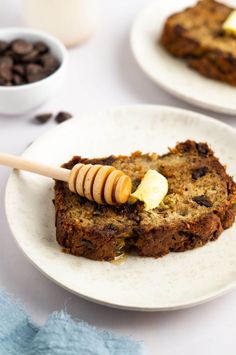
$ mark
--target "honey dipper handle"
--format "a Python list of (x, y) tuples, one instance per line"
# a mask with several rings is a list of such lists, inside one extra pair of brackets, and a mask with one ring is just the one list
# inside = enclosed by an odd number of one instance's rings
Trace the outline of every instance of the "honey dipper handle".
[(1, 153), (0, 154), (0, 165), (8, 166), (13, 168), (27, 171), (48, 177), (50, 177), (59, 180), (68, 182), (70, 174), (70, 170), (62, 168), (49, 166), (39, 163), (24, 159), (24, 158), (19, 157), (12, 155)]

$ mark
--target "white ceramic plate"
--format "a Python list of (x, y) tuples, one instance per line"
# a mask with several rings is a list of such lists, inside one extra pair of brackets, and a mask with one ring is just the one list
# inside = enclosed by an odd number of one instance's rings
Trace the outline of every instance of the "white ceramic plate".
[[(140, 310), (160, 310), (175, 309), (194, 305), (210, 299), (232, 288), (236, 282), (236, 226), (224, 232), (218, 240), (198, 249), (182, 253), (173, 253), (159, 259), (130, 256), (121, 264), (94, 261), (62, 253), (61, 248), (55, 240), (53, 193), (53, 180), (25, 172), (14, 171), (9, 178), (6, 194), (6, 211), (10, 227), (17, 242), (24, 253), (45, 275), (67, 289), (85, 298), (115, 307)], [(23, 156), (36, 161), (57, 166), (68, 160), (75, 154), (90, 157), (96, 157), (113, 154), (128, 154), (138, 149), (144, 152), (166, 152), (168, 146), (174, 146), (177, 141), (182, 141), (188, 138), (200, 141), (208, 141), (222, 161), (227, 164), (229, 173), (236, 176), (236, 160), (235, 151), (236, 131), (228, 126), (217, 121), (189, 111), (159, 106), (132, 106), (112, 109), (102, 113), (68, 121), (45, 134), (26, 150)]]
[(131, 45), (133, 53), (138, 63), (145, 73), (164, 89), (175, 96), (185, 101), (207, 109), (215, 111), (234, 115), (236, 112), (236, 88), (229, 85), (206, 78), (188, 67), (184, 61), (173, 57), (160, 46), (158, 42), (166, 18), (171, 14), (181, 10), (197, 2), (194, 0), (184, 0), (180, 1), (166, 0), (164, 1), (156, 1), (143, 10), (137, 17), (133, 25), (131, 33)]

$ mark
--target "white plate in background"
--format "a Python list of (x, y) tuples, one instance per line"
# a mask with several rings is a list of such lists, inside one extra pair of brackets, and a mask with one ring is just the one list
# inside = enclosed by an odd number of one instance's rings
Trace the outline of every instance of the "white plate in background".
[[(179, 253), (172, 253), (160, 259), (130, 256), (120, 264), (95, 261), (63, 253), (55, 238), (53, 195), (53, 180), (26, 172), (13, 171), (9, 179), (6, 192), (6, 213), (12, 233), (21, 249), (31, 262), (49, 278), (68, 290), (89, 300), (119, 308), (150, 311), (155, 310), (169, 310), (192, 306), (209, 300), (229, 290), (236, 285), (236, 225), (224, 232), (218, 240), (195, 250)], [(223, 163), (227, 164), (229, 174), (236, 176), (236, 157), (235, 152), (236, 130), (218, 121), (196, 113), (175, 108), (143, 105), (145, 106), (130, 106), (111, 109), (104, 112), (77, 119), (72, 119), (49, 131), (34, 142), (22, 155), (26, 158), (47, 164), (58, 166), (76, 154), (89, 157), (96, 157), (113, 154), (128, 154), (139, 149), (144, 152), (166, 152), (168, 147), (173, 147), (177, 141), (183, 141), (189, 138), (198, 141), (207, 141), (212, 147)]]
[(182, 0), (181, 2), (169, 0), (163, 1), (156, 1), (142, 10), (135, 20), (131, 32), (131, 45), (134, 56), (137, 62), (144, 72), (160, 86), (169, 93), (191, 104), (218, 112), (234, 115), (236, 114), (236, 87), (207, 78), (201, 75), (197, 72), (189, 68), (184, 60), (176, 58), (170, 55), (158, 42), (166, 19), (170, 15), (196, 3), (196, 0)]

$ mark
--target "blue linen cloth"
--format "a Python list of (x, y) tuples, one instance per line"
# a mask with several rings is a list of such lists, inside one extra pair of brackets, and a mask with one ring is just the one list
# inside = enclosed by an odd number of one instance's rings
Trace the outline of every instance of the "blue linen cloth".
[(0, 293), (0, 354), (3, 355), (137, 355), (141, 354), (141, 343), (126, 337), (117, 336), (110, 332), (99, 330), (80, 320), (75, 320), (71, 319), (70, 315), (63, 311), (55, 312), (49, 316), (44, 326), (40, 327), (34, 324), (29, 318), (22, 306), (17, 303), (11, 296), (2, 291)]

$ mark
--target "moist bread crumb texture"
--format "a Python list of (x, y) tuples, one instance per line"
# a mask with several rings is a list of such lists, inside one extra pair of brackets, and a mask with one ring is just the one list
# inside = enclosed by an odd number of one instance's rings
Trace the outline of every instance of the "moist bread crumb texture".
[(207, 144), (188, 141), (178, 144), (165, 155), (134, 153), (130, 156), (112, 156), (100, 159), (86, 159), (76, 156), (63, 166), (71, 170), (76, 163), (111, 165), (132, 177), (133, 191), (135, 190), (148, 169), (155, 169), (167, 178), (169, 186), (168, 194), (156, 209), (145, 212), (143, 203), (139, 202), (132, 204), (127, 203), (119, 206), (99, 205), (71, 192), (65, 182), (55, 181), (56, 236), (58, 243), (63, 247), (65, 252), (97, 260), (111, 260), (122, 254), (134, 251), (142, 256), (160, 257), (168, 253), (189, 250), (203, 245), (209, 241), (216, 240), (222, 232), (233, 224), (236, 213), (236, 185), (226, 171)]
[(222, 26), (229, 15), (234, 9), (219, 2), (212, 0), (201, 0), (195, 6), (187, 8), (181, 12), (171, 15), (166, 21), (161, 37), (160, 42), (164, 48), (174, 56), (185, 59), (189, 66), (196, 70), (204, 76), (222, 81), (232, 85), (236, 85), (236, 38), (231, 35), (224, 33)]

